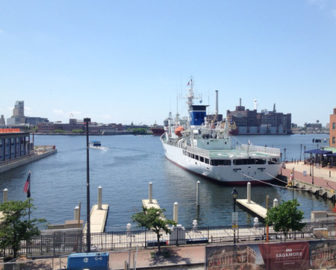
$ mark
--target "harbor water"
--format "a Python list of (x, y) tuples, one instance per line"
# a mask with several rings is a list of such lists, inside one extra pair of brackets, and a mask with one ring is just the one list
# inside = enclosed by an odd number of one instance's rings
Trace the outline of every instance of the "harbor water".
[[(184, 170), (165, 159), (159, 137), (123, 135), (125, 136), (92, 136), (89, 140), (100, 140), (102, 145), (102, 149), (90, 149), (90, 167), (91, 205), (97, 203), (97, 192), (98, 186), (103, 186), (103, 203), (109, 204), (110, 208), (107, 222), (106, 231), (119, 230), (125, 230), (127, 223), (131, 222), (131, 215), (142, 210), (141, 200), (148, 197), (148, 182), (153, 182), (153, 198), (157, 199), (161, 207), (166, 209), (166, 216), (171, 219), (173, 214), (173, 202), (179, 202), (179, 223), (186, 227), (191, 227), (193, 219), (197, 219), (200, 226), (227, 226), (231, 225), (233, 202), (231, 194), (233, 187), (215, 182), (190, 173)], [(8, 188), (8, 199), (13, 200), (24, 200), (26, 195), (23, 191), (24, 185), (29, 169), (32, 173), (31, 180), (31, 191), (34, 204), (36, 208), (33, 212), (33, 217), (46, 218), (48, 223), (59, 224), (67, 220), (73, 219), (73, 208), (81, 202), (81, 219), (86, 219), (86, 138), (82, 136), (40, 136), (35, 136), (35, 145), (56, 145), (58, 153), (42, 160), (9, 171), (0, 175), (0, 189)], [(329, 135), (307, 135), (275, 136), (240, 136), (234, 137), (240, 142), (281, 148), (284, 157), (288, 160), (303, 158), (303, 150), (312, 149), (322, 145), (313, 144), (313, 139), (326, 139)], [(260, 204), (265, 205), (266, 194), (270, 195), (270, 204), (275, 197), (280, 201), (295, 198), (300, 202), (300, 209), (304, 211), (305, 218), (310, 218), (311, 210), (331, 210), (333, 206), (332, 202), (304, 192), (292, 192), (278, 186), (252, 186), (252, 200)], [(252, 225), (253, 217), (238, 208), (240, 225)], [(200, 180), (200, 208), (196, 208), (196, 182)], [(237, 198), (246, 198), (246, 187), (236, 187), (239, 194)]]

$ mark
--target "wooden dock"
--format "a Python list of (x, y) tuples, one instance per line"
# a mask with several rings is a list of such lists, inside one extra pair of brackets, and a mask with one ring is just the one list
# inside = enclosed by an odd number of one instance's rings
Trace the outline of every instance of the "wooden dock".
[(237, 199), (236, 202), (244, 208), (245, 208), (256, 215), (264, 220), (266, 218), (267, 214), (267, 209), (256, 203), (251, 200), (249, 204), (247, 199)]
[[(102, 204), (102, 209), (98, 209), (98, 205), (97, 204), (93, 206), (90, 213), (90, 232), (93, 233), (101, 233), (105, 231), (105, 228), (107, 217), (109, 206), (108, 204)], [(83, 233), (86, 233), (87, 228), (87, 224), (85, 224), (83, 231)]]

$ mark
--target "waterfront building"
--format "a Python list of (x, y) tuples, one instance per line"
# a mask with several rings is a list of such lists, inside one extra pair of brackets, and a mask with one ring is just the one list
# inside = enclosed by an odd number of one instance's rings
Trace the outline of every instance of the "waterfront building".
[(25, 117), (25, 124), (31, 125), (32, 126), (36, 126), (40, 123), (47, 123), (50, 121), (46, 118), (38, 117)]
[(7, 123), (10, 127), (12, 125), (23, 124), (25, 123), (24, 110), (24, 101), (16, 101), (13, 111), (13, 115), (9, 118), (7, 119)]
[[(16, 101), (13, 111), (13, 115), (11, 117), (7, 119), (7, 125), (12, 127), (15, 126), (20, 125), (25, 126), (23, 125), (31, 126), (29, 125), (35, 126), (39, 123), (42, 123), (49, 122), (47, 118), (35, 117), (26, 117), (24, 114), (24, 101)], [(0, 125), (1, 127), (1, 123), (0, 121)]]
[(0, 120), (0, 127), (5, 127), (6, 125), (4, 117), (4, 115), (1, 115)]
[(237, 135), (282, 135), (291, 134), (291, 113), (285, 114), (276, 111), (275, 103), (272, 111), (264, 110), (258, 113), (256, 109), (252, 110), (246, 109), (241, 103), (241, 98), (240, 103), (233, 112), (228, 109), (226, 117), (230, 123), (235, 123), (236, 129), (232, 131), (232, 134)]
[(0, 164), (5, 162), (26, 156), (30, 155), (33, 149), (33, 143), (30, 142), (30, 134), (27, 132), (21, 132), (20, 129), (14, 128), (0, 128)]
[(330, 143), (330, 147), (336, 148), (336, 108), (334, 108), (333, 112), (334, 113), (330, 115), (329, 131), (330, 137), (329, 141)]

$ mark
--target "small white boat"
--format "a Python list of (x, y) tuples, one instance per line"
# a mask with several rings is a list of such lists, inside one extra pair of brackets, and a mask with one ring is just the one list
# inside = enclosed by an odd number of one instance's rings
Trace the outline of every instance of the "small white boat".
[(101, 142), (99, 141), (93, 141), (90, 143), (90, 147), (93, 148), (101, 148)]

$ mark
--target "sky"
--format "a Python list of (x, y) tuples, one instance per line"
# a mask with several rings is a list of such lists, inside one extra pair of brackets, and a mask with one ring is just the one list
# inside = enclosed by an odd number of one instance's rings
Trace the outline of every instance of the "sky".
[(0, 0), (0, 113), (9, 118), (16, 100), (25, 100), (25, 116), (47, 117), (50, 121), (68, 121), (69, 117), (79, 119), (90, 117), (92, 121), (106, 123), (162, 124), (170, 111), (174, 114), (178, 111), (182, 116), (187, 114), (186, 99), (187, 83), (192, 76), (196, 95), (202, 98), (204, 104), (209, 104), (208, 113), (215, 113), (215, 89), (219, 89), (219, 112), (224, 114), (237, 106), (240, 97), (245, 108), (253, 109), (253, 100), (257, 100), (258, 111), (265, 109), (272, 110), (274, 102), (278, 112), (292, 113), (292, 122), (300, 125), (318, 120), (324, 124), (329, 123), (329, 117), (336, 105), (336, 0), (202, 0), (129, 0), (89, 1), (81, 0), (33, 1)]

